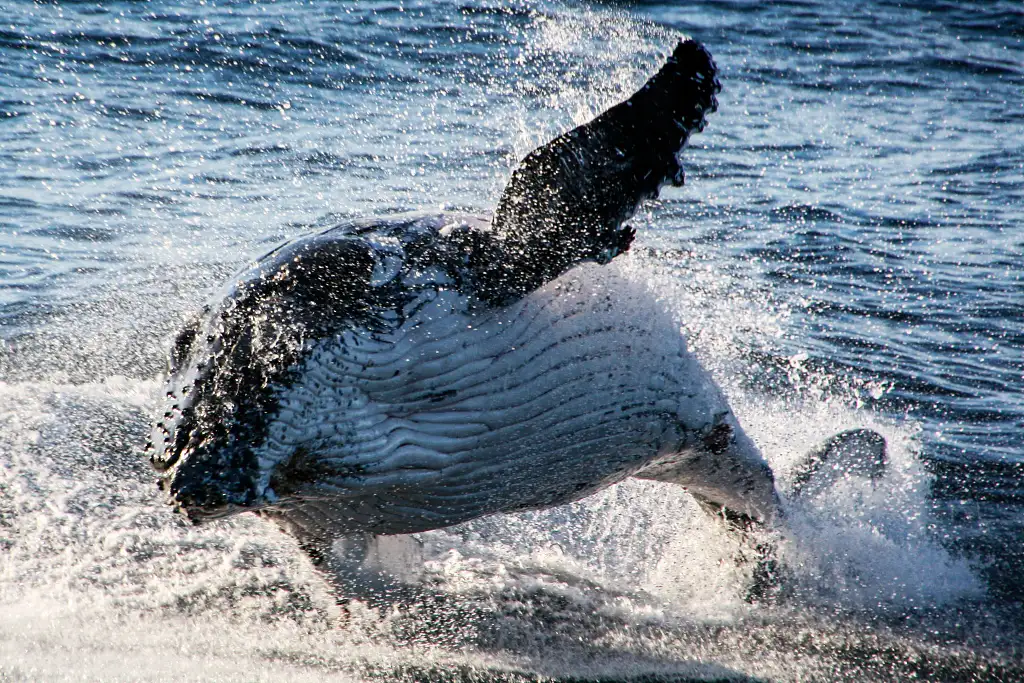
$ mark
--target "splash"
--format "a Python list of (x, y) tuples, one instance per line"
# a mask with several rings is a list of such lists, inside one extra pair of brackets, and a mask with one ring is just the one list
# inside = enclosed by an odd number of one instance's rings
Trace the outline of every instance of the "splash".
[[(919, 461), (918, 425), (866, 411), (860, 395), (884, 390), (811, 368), (779, 343), (790, 331), (790, 304), (768, 288), (750, 263), (725, 263), (710, 245), (688, 240), (666, 205), (646, 215), (638, 247), (625, 263), (678, 318), (682, 332), (728, 394), (742, 422), (775, 468), (784, 494), (801, 453), (841, 429), (863, 426), (883, 432), (890, 444), (891, 472), (876, 486), (851, 479), (790, 510), (791, 533), (779, 546), (789, 593), (776, 605), (752, 605), (744, 599), (752, 571), (748, 548), (673, 486), (632, 480), (562, 509), (485, 519), (415, 537), (413, 555), (391, 554), (383, 567), (415, 584), (415, 590), (381, 598), (355, 598), (342, 611), (291, 540), (253, 516), (191, 528), (161, 504), (140, 450), (160, 382), (152, 379), (179, 311), (199, 304), (202, 291), (273, 237), (302, 230), (327, 210), (368, 213), (446, 203), (483, 209), (498, 194), (512, 164), (531, 148), (630, 94), (673, 40), (672, 33), (616, 13), (554, 9), (519, 14), (499, 26), (509, 73), (473, 81), (479, 63), (467, 58), (455, 66), (466, 99), (394, 95), (395, 118), (351, 143), (300, 116), (353, 108), (331, 125), (366, 126), (381, 105), (332, 97), (315, 106), (268, 111), (283, 146), (258, 145), (249, 132), (216, 160), (183, 161), (178, 174), (214, 178), (182, 195), (155, 188), (172, 199), (150, 215), (153, 239), (118, 245), (118, 259), (143, 263), (142, 275), (128, 266), (83, 295), (89, 306), (69, 306), (58, 324), (42, 316), (29, 322), (41, 330), (32, 349), (4, 346), (7, 382), (0, 389), (0, 678), (39, 680), (331, 680), (420, 678), (455, 670), (497, 680), (521, 680), (530, 675), (801, 679), (881, 678), (932, 672), (1016, 671), (1008, 661), (958, 644), (959, 624), (984, 596), (969, 564), (944, 549), (927, 501), (930, 477)], [(230, 180), (251, 171), (259, 177), (235, 199)], [(494, 37), (495, 29), (482, 20), (465, 35)], [(1003, 627), (995, 616), (980, 632), (989, 636)], [(514, 139), (496, 156), (495, 140)], [(344, 184), (322, 169), (347, 173)], [(209, 146), (201, 130), (195, 148)]]

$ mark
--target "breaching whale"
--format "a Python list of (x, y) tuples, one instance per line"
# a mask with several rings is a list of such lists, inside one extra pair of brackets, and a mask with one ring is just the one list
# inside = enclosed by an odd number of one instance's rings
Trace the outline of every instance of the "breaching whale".
[[(236, 275), (177, 337), (171, 350), (169, 376), (148, 449), (170, 501), (194, 522), (255, 510), (277, 522), (317, 559), (335, 538), (359, 534), (406, 534), (440, 528), (495, 513), (544, 508), (577, 500), (631, 476), (681, 484), (706, 507), (764, 524), (781, 518), (781, 508), (771, 469), (742, 427), (716, 384), (688, 348), (675, 322), (649, 291), (625, 275), (614, 257), (629, 249), (635, 234), (627, 222), (643, 200), (655, 197), (663, 186), (684, 184), (680, 153), (692, 134), (702, 130), (721, 90), (714, 63), (706, 48), (689, 38), (680, 42), (660, 70), (632, 97), (529, 154), (516, 168), (491, 218), (456, 214), (392, 216), (355, 220), (284, 243)], [(823, 450), (805, 470), (807, 480), (829, 454)]]

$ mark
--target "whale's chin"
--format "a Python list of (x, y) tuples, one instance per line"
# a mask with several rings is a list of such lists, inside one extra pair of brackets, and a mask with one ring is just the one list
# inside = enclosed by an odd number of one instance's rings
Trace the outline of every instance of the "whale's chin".
[(364, 531), (389, 534), (409, 533), (447, 526), (488, 514), (544, 508), (576, 500), (632, 475), (655, 456), (695, 446), (698, 432), (726, 408), (713, 384), (686, 349), (674, 319), (624, 263), (582, 265), (508, 307), (479, 311), (468, 297), (452, 291), (431, 292), (409, 306), (403, 322), (390, 331), (352, 329), (311, 346), (288, 386), (277, 389), (275, 413), (266, 415), (266, 437), (252, 447), (257, 492), (281, 497), (271, 508), (288, 517), (308, 516), (307, 526), (329, 527), (332, 535)]

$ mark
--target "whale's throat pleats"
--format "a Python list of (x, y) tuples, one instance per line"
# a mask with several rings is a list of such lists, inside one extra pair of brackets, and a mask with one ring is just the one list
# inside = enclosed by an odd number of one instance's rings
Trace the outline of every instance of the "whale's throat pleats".
[(611, 268), (589, 265), (577, 269), (506, 310), (468, 314), (463, 295), (448, 291), (432, 294), (399, 329), (383, 335), (355, 328), (320, 343), (304, 364), (300, 381), (282, 392), (265, 443), (255, 452), (276, 508), (304, 519), (314, 517), (333, 534), (351, 530), (401, 533), (445, 526), (492, 512), (543, 507), (576, 499), (630, 475), (657, 453), (682, 449), (693, 436), (686, 425), (698, 428), (725, 402), (686, 349), (670, 318)]

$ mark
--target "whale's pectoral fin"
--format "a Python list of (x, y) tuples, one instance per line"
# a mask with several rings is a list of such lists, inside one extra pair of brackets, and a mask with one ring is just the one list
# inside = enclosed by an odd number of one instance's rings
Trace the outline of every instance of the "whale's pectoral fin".
[(634, 214), (641, 200), (656, 197), (663, 184), (682, 185), (684, 175), (677, 156), (692, 133), (703, 129), (706, 115), (718, 108), (715, 94), (721, 90), (710, 54), (698, 42), (689, 39), (679, 43), (663, 67), (632, 97), (529, 154), (514, 172), (500, 200), (493, 219), (493, 239), (484, 241), (484, 248), (473, 251), (469, 264), (476, 277), (480, 297), (496, 305), (524, 296), (582, 261), (606, 262), (630, 246), (635, 232), (624, 223)]
[(841, 479), (853, 476), (863, 477), (876, 481), (883, 477), (888, 466), (887, 446), (885, 438), (877, 432), (867, 429), (851, 429), (834, 435), (808, 453), (803, 462), (794, 472), (791, 489), (793, 497), (798, 499), (811, 497), (827, 489)]

